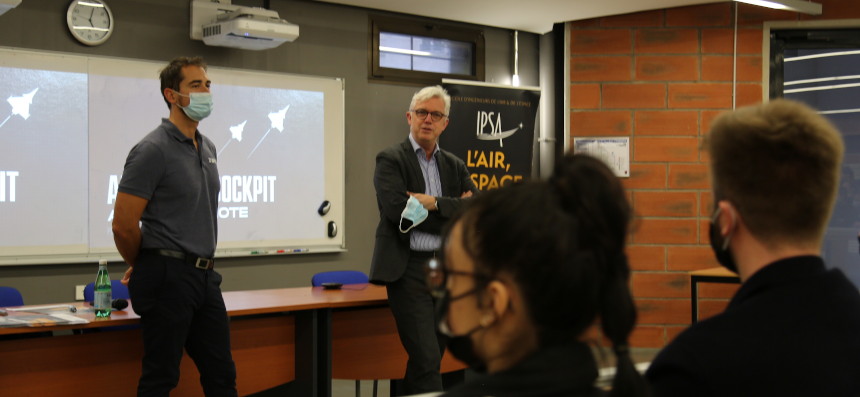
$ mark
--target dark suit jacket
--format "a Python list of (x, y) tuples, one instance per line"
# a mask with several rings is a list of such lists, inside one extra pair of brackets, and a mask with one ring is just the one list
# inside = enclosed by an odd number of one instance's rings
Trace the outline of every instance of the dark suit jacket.
[(423, 175), (416, 155), (408, 138), (404, 142), (390, 147), (377, 154), (374, 180), (380, 217), (376, 232), (376, 239), (370, 273), (371, 282), (382, 283), (395, 281), (401, 277), (405, 271), (410, 251), (409, 244), (411, 231), (418, 230), (429, 233), (440, 234), (445, 223), (460, 209), (462, 202), (461, 195), (467, 191), (478, 192), (463, 161), (452, 154), (440, 149), (436, 156), (443, 196), (437, 199), (438, 210), (429, 212), (428, 218), (407, 233), (401, 233), (398, 229), (401, 214), (408, 199), (407, 191), (415, 193), (422, 193), (426, 192)]
[(742, 285), (723, 313), (695, 324), (679, 335), (653, 360), (646, 374), (655, 397), (674, 396), (860, 396), (860, 292), (838, 269), (827, 270), (821, 258), (814, 256), (801, 256), (774, 262), (755, 273)]

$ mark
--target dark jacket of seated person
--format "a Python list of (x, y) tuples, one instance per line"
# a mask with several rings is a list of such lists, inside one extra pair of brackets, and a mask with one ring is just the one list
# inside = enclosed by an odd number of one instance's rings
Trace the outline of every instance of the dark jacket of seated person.
[(723, 313), (695, 324), (682, 333), (653, 360), (646, 374), (655, 396), (860, 396), (860, 295), (854, 285), (837, 269), (827, 270), (819, 257), (803, 256), (782, 260), (764, 267), (743, 284)]

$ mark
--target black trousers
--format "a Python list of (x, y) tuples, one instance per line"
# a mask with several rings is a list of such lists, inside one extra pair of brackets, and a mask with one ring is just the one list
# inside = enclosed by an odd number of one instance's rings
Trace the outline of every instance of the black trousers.
[(138, 386), (138, 396), (168, 396), (179, 380), (179, 367), (184, 349), (194, 361), (200, 374), (200, 381), (206, 396), (237, 396), (236, 383), (236, 371), (230, 348), (229, 321), (220, 288), (222, 277), (216, 271), (198, 269), (182, 260), (158, 255), (143, 251), (139, 256), (129, 283), (129, 291), (133, 309), (141, 318), (144, 352), (141, 375)]
[(403, 395), (415, 394), (439, 391), (443, 390), (440, 372), (441, 359), (448, 339), (437, 332), (438, 320), (435, 315), (434, 302), (426, 286), (424, 265), (432, 255), (423, 256), (411, 255), (405, 274), (397, 281), (387, 284), (388, 301), (395, 319), (401, 341), (408, 355), (408, 360), (403, 385)]

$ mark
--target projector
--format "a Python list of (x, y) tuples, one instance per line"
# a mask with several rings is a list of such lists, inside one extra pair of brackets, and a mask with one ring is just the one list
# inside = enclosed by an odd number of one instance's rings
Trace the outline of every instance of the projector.
[(0, 16), (13, 8), (14, 8), (20, 4), (22, 0), (0, 0)]
[(259, 8), (240, 7), (234, 11), (218, 15), (216, 20), (202, 25), (202, 40), (207, 45), (228, 47), (252, 50), (262, 50), (274, 48), (285, 42), (290, 42), (299, 37), (299, 26), (279, 18), (277, 12)]

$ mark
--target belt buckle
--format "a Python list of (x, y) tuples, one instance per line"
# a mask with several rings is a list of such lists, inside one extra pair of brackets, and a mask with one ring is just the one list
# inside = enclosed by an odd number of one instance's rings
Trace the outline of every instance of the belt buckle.
[(195, 265), (194, 263), (195, 268), (207, 270), (210, 268), (212, 263), (212, 259), (200, 258), (198, 257), (196, 260)]

